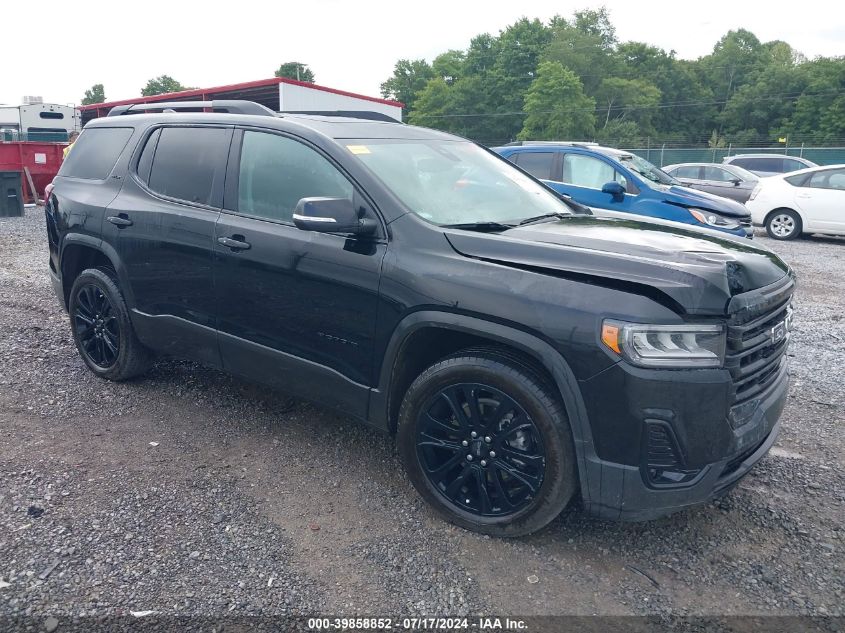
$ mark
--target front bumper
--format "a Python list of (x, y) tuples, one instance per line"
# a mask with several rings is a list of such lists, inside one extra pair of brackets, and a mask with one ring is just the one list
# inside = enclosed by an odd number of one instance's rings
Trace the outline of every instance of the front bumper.
[[(784, 363), (777, 379), (762, 393), (757, 396), (757, 405), (753, 413), (743, 419), (743, 424), (735, 429), (730, 422), (730, 410), (718, 396), (718, 382), (675, 384), (681, 399), (689, 399), (689, 387), (701, 393), (699, 401), (658, 422), (670, 428), (689, 471), (689, 479), (676, 483), (656, 484), (650, 475), (646, 446), (649, 437), (643, 432), (638, 433), (639, 456), (632, 465), (602, 458), (592, 450), (582, 456), (582, 495), (585, 507), (589, 513), (607, 519), (637, 521), (653, 519), (711, 499), (726, 493), (765, 455), (776, 440), (780, 427), (780, 416), (784, 408), (788, 389), (788, 371)], [(644, 409), (627, 406), (627, 411), (637, 410), (643, 427), (647, 426), (649, 416), (659, 416), (669, 409)], [(647, 386), (644, 398), (670, 404), (680, 400), (667, 398)], [(711, 406), (701, 406), (703, 401), (709, 401)], [(671, 382), (664, 385), (669, 390)]]

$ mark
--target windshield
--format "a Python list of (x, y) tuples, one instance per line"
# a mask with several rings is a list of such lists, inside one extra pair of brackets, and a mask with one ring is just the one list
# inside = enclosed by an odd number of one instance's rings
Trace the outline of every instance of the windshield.
[(548, 214), (573, 213), (558, 196), (514, 167), (471, 142), (446, 140), (364, 139), (343, 141), (350, 152), (370, 169), (412, 212), (429, 221), (441, 225), (484, 223), (515, 224), (524, 219)]
[(681, 184), (676, 179), (670, 176), (646, 160), (636, 155), (630, 154), (626, 154), (618, 157), (618, 160), (629, 169), (637, 173), (648, 180), (659, 184), (668, 185)]

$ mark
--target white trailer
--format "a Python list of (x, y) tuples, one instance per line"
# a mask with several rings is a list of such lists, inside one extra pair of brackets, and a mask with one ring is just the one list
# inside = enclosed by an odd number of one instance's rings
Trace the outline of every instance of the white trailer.
[(79, 109), (73, 106), (54, 104), (33, 103), (19, 106), (0, 106), (0, 140), (11, 141), (25, 140), (47, 142), (62, 142), (66, 141), (70, 132), (81, 129)]

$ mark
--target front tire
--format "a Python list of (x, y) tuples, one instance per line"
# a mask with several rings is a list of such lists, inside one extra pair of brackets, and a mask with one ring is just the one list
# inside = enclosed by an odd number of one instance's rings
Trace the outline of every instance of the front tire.
[(90, 370), (99, 377), (114, 381), (122, 381), (145, 373), (151, 362), (151, 354), (138, 340), (131, 323), (125, 301), (111, 271), (96, 269), (86, 269), (76, 279), (71, 290), (69, 300), (69, 313), (74, 341), (82, 358)]
[(423, 372), (410, 386), (400, 408), (397, 439), (400, 457), (412, 483), (421, 495), (444, 519), (469, 530), (500, 537), (522, 536), (544, 527), (562, 511), (575, 493), (577, 480), (571, 430), (563, 407), (553, 389), (528, 366), (504, 354), (493, 351), (471, 350), (442, 360)]
[(772, 239), (779, 240), (790, 240), (795, 239), (801, 235), (802, 229), (802, 224), (800, 216), (795, 212), (789, 209), (777, 209), (769, 214), (766, 220), (765, 225), (767, 233)]

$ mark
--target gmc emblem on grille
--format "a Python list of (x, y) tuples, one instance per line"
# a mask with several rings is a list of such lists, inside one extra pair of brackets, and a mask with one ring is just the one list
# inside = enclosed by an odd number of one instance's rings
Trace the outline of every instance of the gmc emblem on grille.
[(787, 331), (785, 322), (781, 322), (777, 324), (770, 330), (769, 335), (773, 344), (776, 344), (782, 341), (786, 337)]

